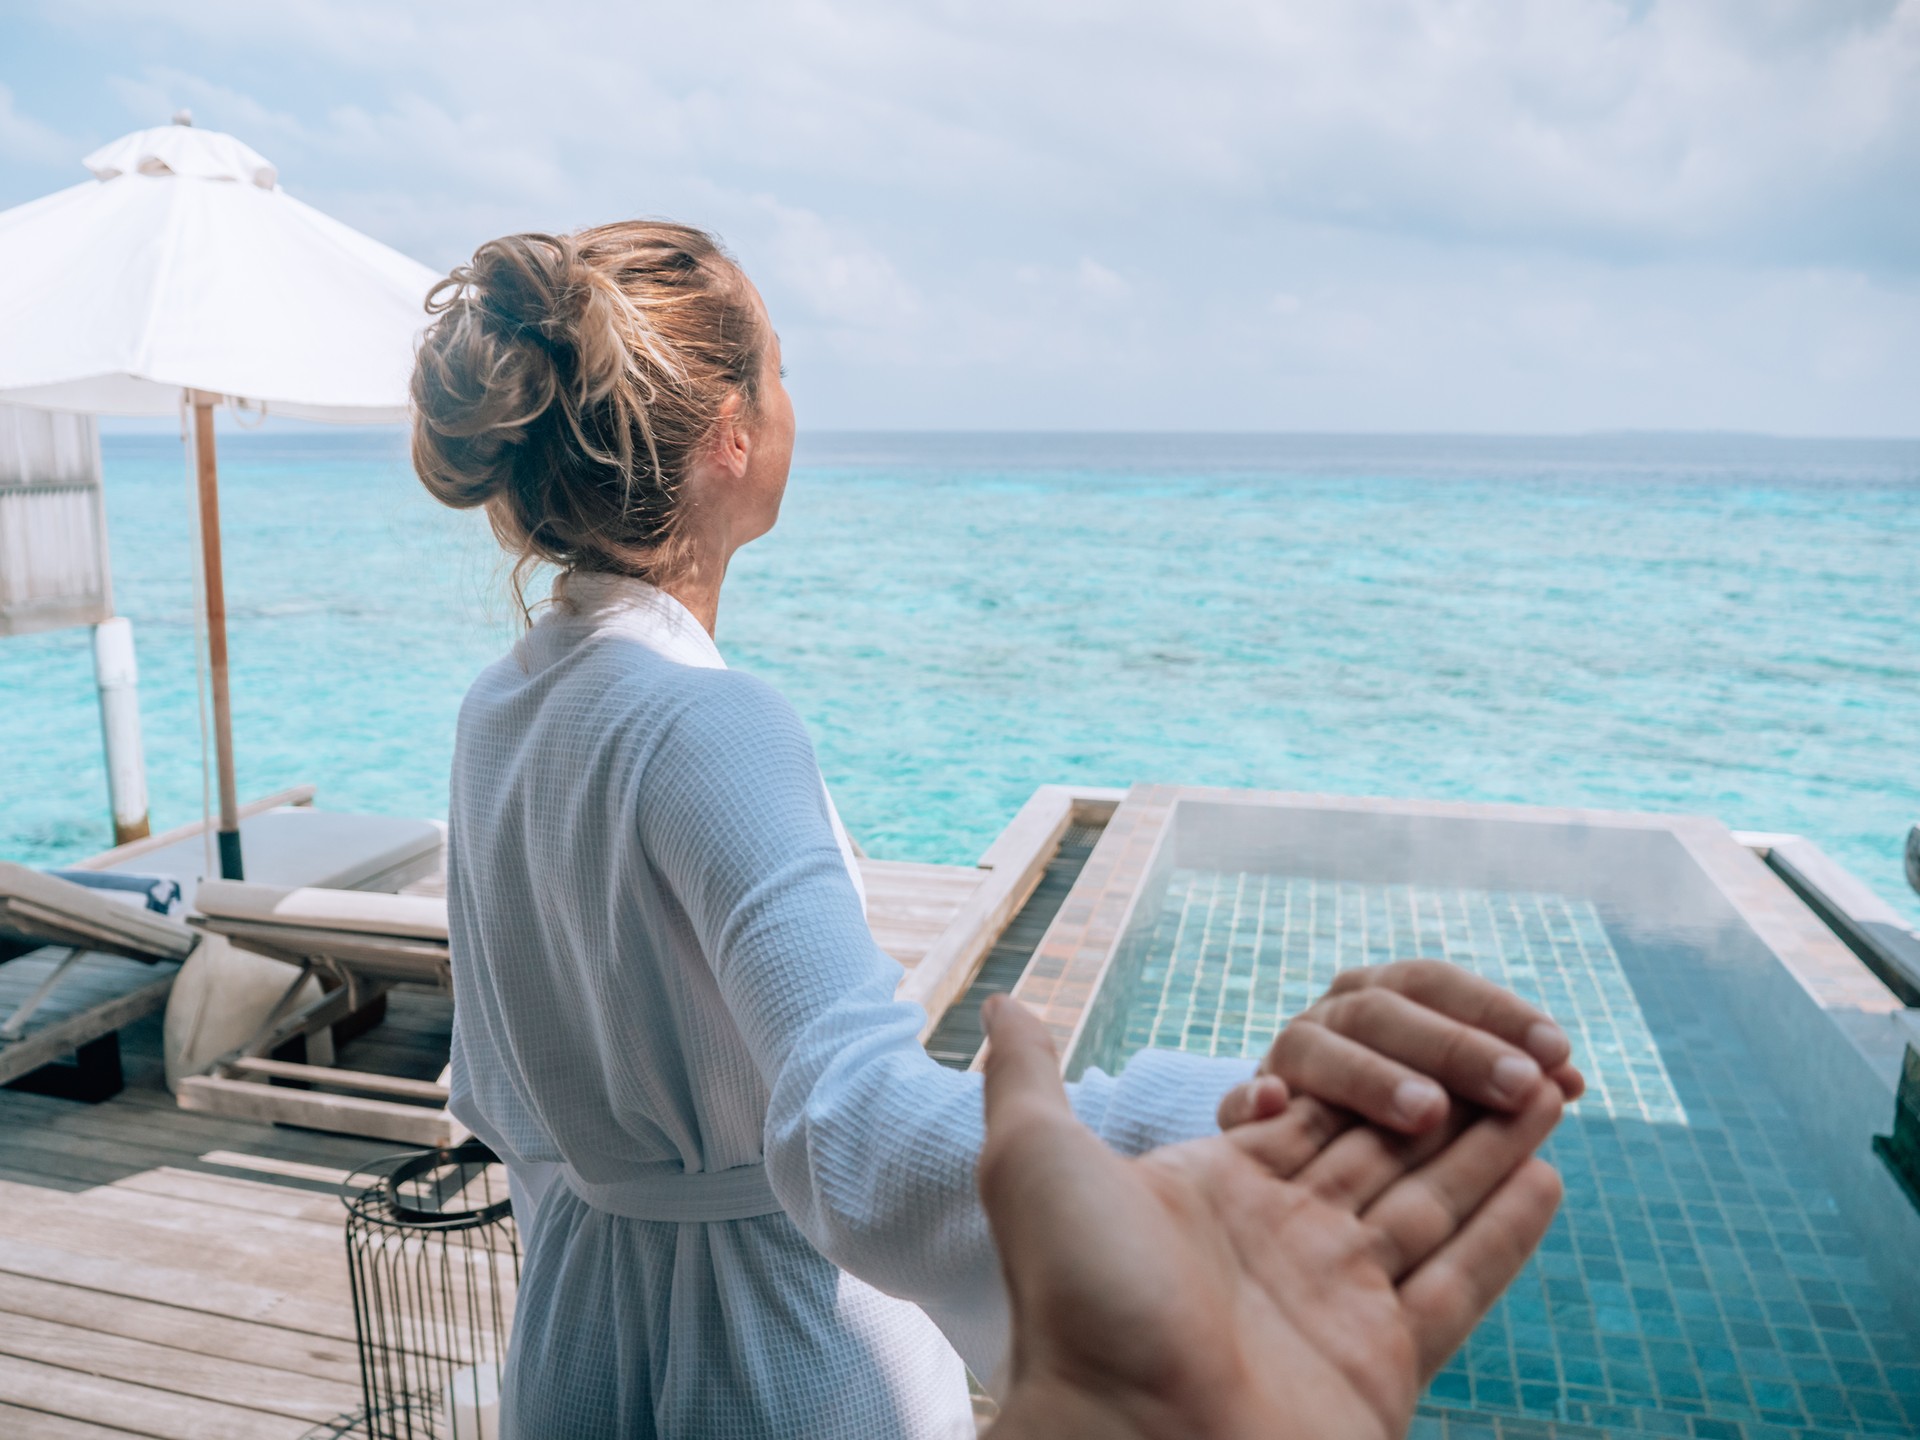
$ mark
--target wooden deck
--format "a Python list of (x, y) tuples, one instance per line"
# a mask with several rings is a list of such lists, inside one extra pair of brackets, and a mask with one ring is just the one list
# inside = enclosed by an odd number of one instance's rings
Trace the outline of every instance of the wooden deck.
[[(135, 1435), (180, 1440), (276, 1440), (328, 1435), (361, 1404), (344, 1255), (340, 1184), (353, 1169), (399, 1146), (181, 1111), (163, 1087), (158, 1013), (121, 1032), (127, 1089), (97, 1106), (0, 1089), (0, 1436), (31, 1440)], [(868, 860), (863, 866), (875, 939), (912, 972), (981, 886), (988, 871)], [(445, 1063), (452, 1006), (432, 991), (403, 986), (391, 994), (385, 1023), (341, 1049), (339, 1065), (431, 1080)]]
[(860, 867), (867, 892), (869, 924), (881, 949), (912, 973), (981, 884), (987, 873), (978, 868), (863, 859)]
[[(146, 1436), (198, 1440), (296, 1437), (358, 1407), (359, 1395), (338, 1186), (351, 1169), (392, 1149), (391, 1145), (191, 1114), (177, 1109), (161, 1084), (160, 1017), (151, 1016), (122, 1031), (122, 1058), (129, 1084), (120, 1096), (99, 1105), (0, 1091), (0, 1434), (18, 1437)], [(444, 1000), (416, 994), (392, 1006), (387, 1051), (409, 1033), (422, 1066), (445, 1040)]]
[[(357, 1433), (342, 1427), (361, 1404), (345, 1258), (341, 1185), (352, 1171), (399, 1148), (393, 1144), (180, 1110), (163, 1086), (159, 1012), (134, 1020), (120, 1034), (126, 1089), (99, 1105), (0, 1089), (0, 1437), (54, 1440), (133, 1435), (165, 1440), (315, 1440)], [(900, 993), (927, 1006), (930, 1032), (950, 1003), (965, 996), (1002, 931), (1045, 925), (1022, 907), (1057, 905), (1059, 897), (1037, 892), (1069, 826), (1105, 822), (1119, 794), (1042, 786), (973, 868), (863, 860), (871, 924), (878, 944), (907, 968)], [(340, 1047), (337, 1065), (429, 1081), (446, 1063), (452, 1003), (435, 990), (403, 985), (390, 992), (385, 1022)]]

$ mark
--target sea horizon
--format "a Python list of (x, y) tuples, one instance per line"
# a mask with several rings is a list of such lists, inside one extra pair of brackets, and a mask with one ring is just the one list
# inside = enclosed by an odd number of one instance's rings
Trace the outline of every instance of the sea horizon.
[[(1791, 432), (1715, 427), (1602, 426), (1557, 430), (1512, 430), (1408, 428), (1339, 428), (1101, 427), (1075, 426), (809, 425), (802, 414), (797, 431), (797, 444), (813, 438), (870, 437), (961, 437), (982, 436), (1085, 437), (1089, 436), (1386, 440), (1604, 441), (1610, 439), (1663, 439), (1710, 442), (1716, 440), (1799, 443), (1920, 445), (1920, 434)], [(229, 434), (406, 434), (406, 421), (351, 426), (272, 415), (235, 419), (232, 411), (220, 411), (222, 440)], [(179, 423), (174, 416), (102, 416), (97, 417), (103, 436), (178, 435)]]
[[(1920, 810), (1920, 663), (1902, 625), (1920, 581), (1920, 441), (1630, 433), (1548, 437), (1163, 432), (803, 431), (782, 524), (738, 557), (720, 619), (722, 651), (778, 686), (806, 719), (848, 824), (875, 855), (969, 862), (1037, 784), (1171, 782), (1701, 813), (1739, 828), (1804, 832), (1910, 917), (1920, 913), (1899, 875), (1899, 843)], [(434, 507), (408, 472), (403, 429), (222, 428), (221, 469), (240, 781), (245, 796), (312, 781), (326, 806), (443, 815), (454, 711), (475, 673), (510, 646), (516, 621), (485, 521)], [(197, 817), (201, 800), (184, 455), (172, 434), (109, 432), (102, 439), (118, 608), (136, 627), (155, 826)], [(0, 641), (0, 856), (42, 865), (71, 860), (105, 844), (104, 778), (84, 631)]]

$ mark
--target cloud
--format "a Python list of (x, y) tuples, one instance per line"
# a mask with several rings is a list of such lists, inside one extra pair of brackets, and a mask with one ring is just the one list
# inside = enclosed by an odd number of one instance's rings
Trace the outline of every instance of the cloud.
[(1090, 257), (1083, 256), (1074, 270), (1074, 283), (1081, 294), (1097, 304), (1115, 304), (1126, 300), (1132, 293), (1132, 287), (1119, 273)]
[(810, 210), (782, 204), (768, 196), (757, 196), (741, 218), (751, 233), (743, 250), (764, 260), (761, 272), (778, 284), (806, 321), (859, 332), (891, 329), (914, 323), (922, 307), (918, 294), (899, 274), (891, 260), (849, 227), (834, 225)]
[(384, 112), (340, 111), (385, 145), (404, 135), (458, 174), (462, 152), (444, 141), (491, 142), (534, 194), (639, 152), (679, 167), (885, 187), (934, 202), (955, 192), (1041, 208), (1122, 215), (1150, 197), (1206, 198), (1286, 217), (1616, 256), (1712, 253), (1912, 269), (1920, 259), (1920, 0), (1290, 0), (1222, 0), (1170, 9), (1157, 0), (903, 8), (886, 0), (754, 0), (724, 7), (545, 6), (536, 25), (522, 4), (476, 0), (454, 15), (421, 6), (206, 3), (188, 7), (69, 0), (68, 13), (194, 29), (215, 50), (328, 54), (394, 98)]
[(75, 142), (34, 118), (20, 113), (15, 104), (13, 93), (6, 85), (0, 83), (0, 157), (32, 167), (51, 166), (75, 160)]
[[(295, 192), (439, 266), (493, 233), (662, 213), (718, 227), (762, 283), (811, 404), (844, 423), (1307, 424), (1686, 424), (1913, 429), (1920, 220), (1920, 0), (1194, 0), (1064, 0), (903, 6), (888, 0), (743, 0), (721, 7), (473, 0), (454, 12), (420, 3), (50, 0), (39, 11), (41, 43), (85, 52), (126, 125), (154, 123), (179, 103), (263, 149)], [(24, 79), (0, 122), (0, 181), (46, 188), (9, 137), (26, 124), (42, 158), (67, 144)]]

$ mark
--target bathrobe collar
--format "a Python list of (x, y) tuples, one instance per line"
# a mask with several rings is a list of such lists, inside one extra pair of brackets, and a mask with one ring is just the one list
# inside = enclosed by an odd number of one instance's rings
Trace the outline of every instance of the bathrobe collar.
[(698, 668), (728, 668), (711, 635), (682, 603), (664, 590), (635, 578), (602, 572), (572, 572), (556, 584), (555, 616), (564, 624), (584, 627), (594, 633), (617, 632), (632, 638), (675, 663)]

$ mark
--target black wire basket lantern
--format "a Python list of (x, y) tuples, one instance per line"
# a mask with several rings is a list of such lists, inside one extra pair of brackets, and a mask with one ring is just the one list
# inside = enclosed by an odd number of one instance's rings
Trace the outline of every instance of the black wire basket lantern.
[(484, 1145), (472, 1139), (458, 1146), (392, 1156), (356, 1174), (348, 1186), (346, 1240), (364, 1408), (346, 1433), (374, 1440), (498, 1440), (498, 1390), (521, 1265), (504, 1168)]

